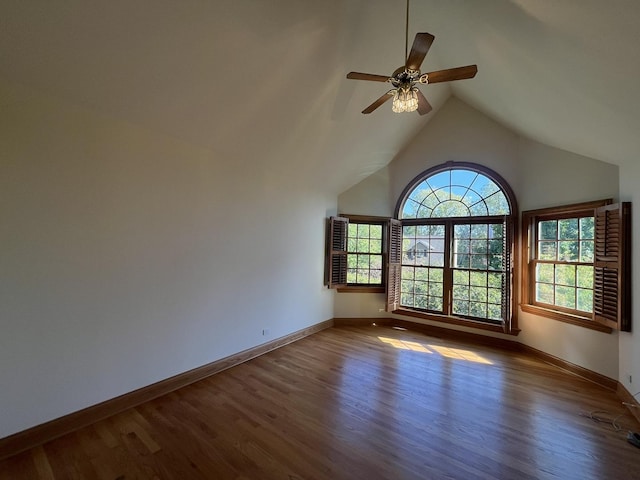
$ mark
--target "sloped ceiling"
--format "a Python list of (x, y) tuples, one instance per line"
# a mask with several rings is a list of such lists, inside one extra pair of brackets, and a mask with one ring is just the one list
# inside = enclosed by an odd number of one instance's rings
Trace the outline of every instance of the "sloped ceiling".
[(413, 114), (393, 114), (387, 104), (367, 117), (359, 112), (388, 89), (384, 84), (346, 80), (344, 75), (351, 70), (388, 74), (403, 63), (405, 0), (238, 0), (228, 1), (180, 0), (65, 0), (3, 0), (0, 4), (0, 79), (22, 84), (119, 120), (131, 122), (212, 150), (212, 161), (244, 164), (254, 161), (296, 181), (325, 186), (337, 194), (391, 161), (407, 141), (424, 127), (451, 93), (521, 134), (547, 144), (613, 163), (633, 162), (640, 151), (640, 94), (636, 86), (640, 73), (638, 53), (640, 6), (635, 0), (620, 1), (496, 0), (473, 1), (415, 0), (411, 1), (410, 39), (418, 31), (428, 31), (437, 37), (422, 67), (426, 71), (476, 63), (480, 72), (475, 79), (421, 87), (435, 111), (423, 117)]

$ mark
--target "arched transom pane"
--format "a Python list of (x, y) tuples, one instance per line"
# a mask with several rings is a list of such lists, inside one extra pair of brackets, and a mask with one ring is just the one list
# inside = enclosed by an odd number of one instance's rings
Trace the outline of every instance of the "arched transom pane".
[(443, 171), (430, 176), (419, 183), (408, 195), (401, 210), (401, 219), (422, 218), (437, 218), (506, 215), (511, 213), (508, 199), (500, 187), (491, 179), (481, 173), (471, 170), (458, 168)]

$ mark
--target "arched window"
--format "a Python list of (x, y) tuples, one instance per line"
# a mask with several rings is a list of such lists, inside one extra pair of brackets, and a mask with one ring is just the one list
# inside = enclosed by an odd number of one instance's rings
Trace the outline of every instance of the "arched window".
[(477, 323), (511, 331), (513, 267), (512, 262), (514, 225), (517, 214), (515, 198), (508, 184), (496, 173), (482, 166), (469, 163), (449, 162), (426, 171), (411, 182), (404, 191), (396, 207), (396, 218), (401, 221), (396, 233), (399, 255), (391, 255), (389, 272), (397, 274), (395, 279), (389, 281), (389, 296), (395, 304), (392, 309), (456, 323)]

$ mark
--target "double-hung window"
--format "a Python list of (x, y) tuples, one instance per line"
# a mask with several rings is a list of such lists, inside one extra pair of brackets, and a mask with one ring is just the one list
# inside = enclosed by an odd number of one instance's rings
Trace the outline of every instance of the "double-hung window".
[(523, 248), (522, 309), (528, 312), (602, 331), (609, 331), (613, 328), (623, 330), (630, 329), (630, 310), (628, 250), (630, 246), (629, 231), (630, 204), (611, 205), (611, 200), (598, 201), (523, 212)]
[(325, 283), (332, 288), (336, 288), (340, 291), (385, 292), (387, 239), (389, 219), (368, 216), (345, 215), (338, 217), (332, 217), (328, 223), (327, 259)]

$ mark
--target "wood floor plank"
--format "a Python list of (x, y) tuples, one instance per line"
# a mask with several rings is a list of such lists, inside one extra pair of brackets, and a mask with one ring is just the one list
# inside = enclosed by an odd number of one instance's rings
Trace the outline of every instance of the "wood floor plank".
[[(627, 430), (640, 431), (640, 425), (629, 415), (613, 392), (524, 353), (452, 341), (408, 330), (371, 326), (333, 327), (4, 461), (0, 462), (0, 480), (94, 478), (101, 480), (156, 479), (310, 480), (373, 479), (565, 480), (640, 479), (640, 450), (625, 442)], [(596, 410), (601, 418), (616, 418), (620, 428), (587, 417)]]

